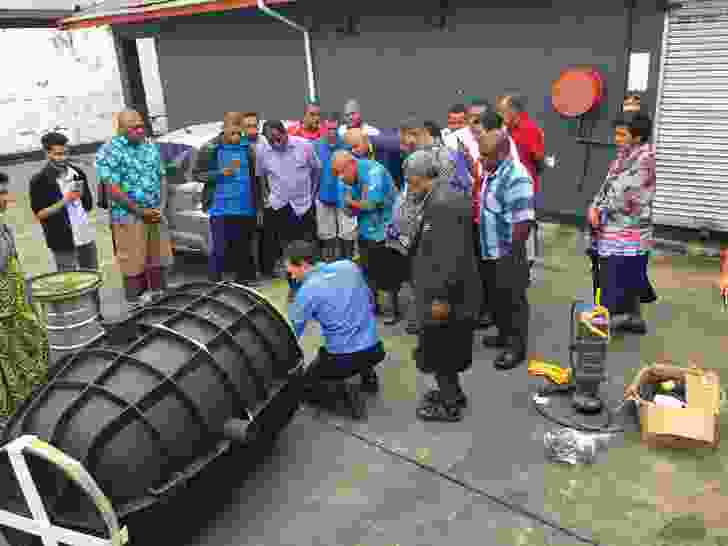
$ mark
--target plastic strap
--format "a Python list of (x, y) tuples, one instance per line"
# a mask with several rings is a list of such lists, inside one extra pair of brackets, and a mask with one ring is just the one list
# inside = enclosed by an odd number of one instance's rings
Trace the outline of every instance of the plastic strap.
[[(5, 511), (0, 509), (0, 523), (37, 536), (41, 537), (44, 546), (59, 546), (59, 542), (73, 546), (124, 546), (129, 540), (127, 527), (120, 529), (118, 520), (111, 503), (98, 486), (91, 476), (80, 463), (49, 444), (32, 435), (24, 435), (0, 449), (7, 451), (23, 494), (32, 514), (32, 519)], [(111, 538), (107, 540), (56, 526), (51, 523), (24, 456), (24, 450), (32, 453), (57, 466), (91, 498), (106, 522)]]

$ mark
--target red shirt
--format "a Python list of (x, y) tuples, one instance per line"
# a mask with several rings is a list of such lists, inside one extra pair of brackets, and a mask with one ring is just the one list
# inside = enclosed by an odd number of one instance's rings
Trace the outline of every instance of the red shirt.
[(323, 133), (323, 129), (319, 125), (319, 129), (313, 132), (306, 130), (301, 122), (298, 122), (288, 127), (288, 135), (295, 136), (303, 138), (309, 141), (318, 141), (321, 137)]
[(545, 148), (544, 145), (544, 135), (543, 130), (536, 125), (528, 116), (524, 111), (519, 116), (517, 125), (508, 130), (517, 148), (520, 160), (529, 172), (534, 182), (534, 194), (540, 191), (540, 181), (536, 171), (536, 162), (544, 159)]

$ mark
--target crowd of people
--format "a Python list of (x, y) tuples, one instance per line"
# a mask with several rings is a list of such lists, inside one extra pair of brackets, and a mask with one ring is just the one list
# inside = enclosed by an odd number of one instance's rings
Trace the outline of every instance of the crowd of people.
[[(289, 286), (289, 317), (299, 337), (310, 320), (320, 322), (325, 343), (309, 370), (309, 394), (316, 396), (314, 386), (360, 374), (363, 391), (376, 392), (379, 387), (375, 367), (386, 355), (377, 329), (380, 316), (388, 326), (401, 321), (401, 287), (411, 285), (406, 332), (419, 337), (413, 356), (421, 372), (434, 375), (438, 386), (424, 396), (417, 413), (424, 420), (459, 421), (467, 401), (458, 376), (471, 366), (475, 330), (495, 327), (496, 335), (483, 337), (485, 346), (502, 349), (493, 362), (497, 369), (512, 369), (525, 361), (529, 342), (529, 305), (527, 293), (536, 252), (537, 210), (542, 207), (541, 177), (545, 164), (544, 133), (528, 115), (522, 97), (507, 95), (450, 107), (445, 130), (432, 121), (410, 116), (395, 129), (381, 130), (367, 123), (356, 100), (347, 101), (343, 114), (323, 113), (318, 102), (307, 102), (302, 120), (287, 127), (281, 120), (266, 120), (259, 135), (259, 118), (255, 112), (225, 112), (221, 134), (192, 157), (191, 175), (204, 184), (203, 205), (210, 219), (209, 278), (218, 283), (229, 272), (240, 285), (258, 286), (263, 276), (286, 275)], [(652, 205), (656, 181), (650, 117), (638, 111), (615, 122), (618, 154), (586, 214), (591, 227), (594, 282), (617, 327), (639, 334), (648, 331), (639, 308), (657, 298), (646, 273), (652, 240)], [(114, 137), (96, 152), (97, 204), (109, 210), (115, 257), (123, 276), (126, 299), (133, 308), (165, 293), (173, 252), (166, 213), (167, 197), (165, 169), (158, 145), (147, 137), (144, 119), (135, 111), (119, 113)], [(88, 215), (95, 203), (84, 171), (67, 160), (67, 139), (53, 132), (42, 139), (49, 163), (30, 181), (30, 202), (59, 270), (99, 267), (95, 237)], [(5, 280), (12, 273), (15, 261), (3, 258)], [(345, 386), (353, 408), (361, 404), (354, 391)], [(8, 234), (2, 256), (14, 256)], [(728, 274), (722, 274), (722, 289), (728, 294)], [(380, 304), (380, 296), (388, 296), (390, 306)], [(12, 365), (0, 362), (4, 374)], [(35, 351), (40, 363), (45, 351)]]

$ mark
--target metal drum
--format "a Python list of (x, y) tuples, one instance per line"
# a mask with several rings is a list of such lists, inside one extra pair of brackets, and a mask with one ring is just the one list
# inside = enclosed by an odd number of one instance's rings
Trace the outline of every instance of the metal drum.
[(31, 289), (33, 302), (40, 305), (47, 330), (51, 350), (65, 352), (78, 350), (102, 336), (104, 331), (99, 319), (100, 315), (99, 290), (102, 280), (99, 272), (90, 270), (80, 270), (46, 274), (31, 279)]
[[(301, 403), (300, 377), (304, 370), (303, 354), (292, 328), (283, 315), (258, 292), (232, 283), (191, 283), (169, 291), (163, 298), (146, 306), (84, 348), (63, 357), (51, 372), (49, 382), (20, 407), (0, 435), (0, 446), (28, 433), (35, 435), (82, 463), (109, 499), (123, 523), (131, 515), (141, 513), (172, 494), (235, 445), (246, 447), (236, 454), (236, 467), (242, 471), (253, 466), (254, 445), (268, 445), (294, 416)], [(35, 477), (51, 519), (76, 528), (95, 531), (93, 508), (79, 503), (77, 490), (56, 477), (42, 475)], [(10, 477), (4, 476), (0, 460), (0, 511), (14, 488)]]

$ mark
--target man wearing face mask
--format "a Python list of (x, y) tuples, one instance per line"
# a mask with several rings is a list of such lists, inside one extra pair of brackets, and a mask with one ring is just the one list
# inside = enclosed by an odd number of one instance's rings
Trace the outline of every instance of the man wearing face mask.
[(48, 161), (41, 171), (32, 177), (29, 187), (31, 208), (43, 229), (47, 246), (54, 256), (58, 271), (66, 271), (80, 269), (98, 270), (98, 256), (95, 230), (88, 217), (88, 213), (93, 209), (93, 200), (86, 176), (82, 169), (70, 163), (67, 159), (67, 137), (60, 133), (51, 132), (43, 136), (42, 143)]
[(134, 308), (161, 294), (167, 287), (167, 272), (173, 261), (172, 249), (167, 220), (164, 215), (167, 200), (165, 176), (158, 146), (147, 140), (144, 120), (137, 111), (126, 110), (119, 116), (120, 134), (112, 139), (105, 153), (97, 155), (96, 168), (99, 182), (108, 188), (111, 205), (110, 214), (115, 256), (123, 275), (125, 294), (130, 306)]

